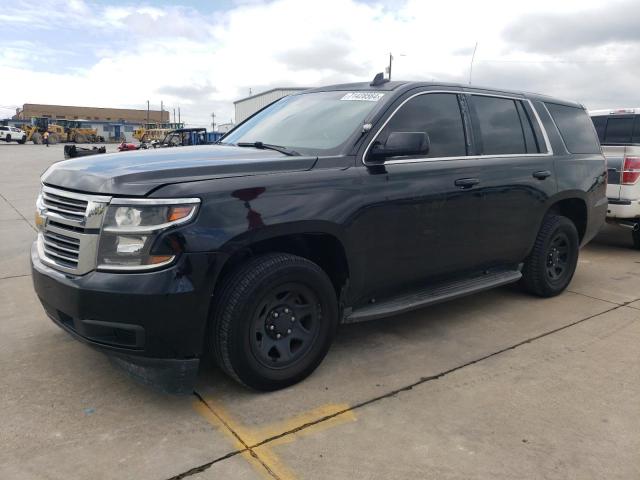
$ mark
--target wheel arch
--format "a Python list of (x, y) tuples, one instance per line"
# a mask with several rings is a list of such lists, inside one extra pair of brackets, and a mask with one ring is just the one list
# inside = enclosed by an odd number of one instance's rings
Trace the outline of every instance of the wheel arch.
[(339, 299), (342, 291), (348, 283), (350, 272), (349, 262), (344, 244), (336, 234), (317, 230), (303, 230), (285, 233), (275, 231), (270, 235), (262, 235), (258, 238), (253, 238), (249, 241), (233, 242), (228, 243), (236, 247), (227, 252), (226, 258), (220, 270), (215, 283), (217, 288), (227, 275), (249, 258), (262, 254), (271, 253), (288, 253), (305, 258), (317, 264), (329, 277)]
[(580, 242), (582, 242), (586, 234), (588, 223), (588, 210), (586, 201), (580, 196), (575, 195), (573, 196), (567, 196), (563, 198), (556, 199), (549, 207), (546, 214), (553, 213), (567, 217), (574, 223), (578, 232)]

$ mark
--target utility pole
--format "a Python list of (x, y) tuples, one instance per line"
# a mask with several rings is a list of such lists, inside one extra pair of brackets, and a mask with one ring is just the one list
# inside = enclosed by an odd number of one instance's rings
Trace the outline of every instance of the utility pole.
[(178, 107), (178, 123), (181, 123), (181, 114), (180, 107)]
[(163, 112), (163, 102), (161, 99), (161, 111), (160, 122), (163, 123), (164, 123)]
[(470, 63), (469, 80), (469, 82), (467, 83), (471, 84), (472, 80), (473, 63), (474, 63), (475, 56), (478, 44), (478, 42), (476, 42), (474, 48)]
[(212, 119), (212, 132), (215, 131), (215, 114), (213, 111), (211, 115)]
[(176, 111), (174, 107), (173, 110), (173, 123), (176, 123)]
[(150, 103), (148, 99), (147, 101), (147, 124), (151, 123), (150, 122), (149, 118), (150, 114)]

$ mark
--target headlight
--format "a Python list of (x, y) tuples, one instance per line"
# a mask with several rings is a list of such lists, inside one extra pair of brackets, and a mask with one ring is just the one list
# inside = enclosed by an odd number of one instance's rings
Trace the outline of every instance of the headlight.
[(102, 270), (144, 270), (170, 264), (174, 259), (176, 255), (155, 255), (151, 253), (154, 241), (159, 233), (168, 228), (188, 222), (193, 218), (197, 210), (200, 200), (196, 198), (188, 199), (113, 199), (108, 208), (104, 220), (98, 252), (98, 268)]

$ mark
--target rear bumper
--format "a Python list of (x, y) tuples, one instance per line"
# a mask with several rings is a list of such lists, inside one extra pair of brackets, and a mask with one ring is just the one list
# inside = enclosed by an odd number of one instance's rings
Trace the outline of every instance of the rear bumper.
[(608, 219), (640, 219), (640, 199), (609, 199), (609, 202), (607, 210), (607, 215)]
[(203, 352), (209, 305), (217, 263), (214, 254), (183, 254), (176, 265), (164, 270), (135, 274), (108, 273), (94, 271), (82, 276), (65, 274), (51, 268), (41, 262), (34, 244), (31, 253), (32, 275), (34, 288), (48, 316), (60, 327), (77, 339), (114, 357), (116, 363), (122, 366), (129, 365), (126, 371), (147, 383), (166, 377), (169, 371), (177, 372), (179, 376), (195, 378), (199, 359)]

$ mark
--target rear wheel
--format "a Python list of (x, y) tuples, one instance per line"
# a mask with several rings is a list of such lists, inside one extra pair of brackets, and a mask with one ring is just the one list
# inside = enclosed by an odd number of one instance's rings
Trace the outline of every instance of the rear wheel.
[(563, 216), (551, 214), (546, 216), (536, 239), (535, 244), (529, 256), (526, 260), (523, 270), (522, 284), (527, 291), (542, 297), (551, 297), (559, 294), (566, 289), (573, 277), (577, 264), (579, 249), (579, 238), (577, 230), (572, 221)]
[(217, 363), (226, 373), (244, 385), (258, 390), (269, 391), (286, 387), (304, 379), (318, 366), (328, 351), (338, 323), (338, 310), (335, 291), (329, 278), (319, 266), (303, 258), (287, 254), (269, 254), (253, 258), (239, 268), (224, 281), (214, 303), (213, 315), (212, 342)]
[(34, 144), (42, 144), (43, 140), (42, 134), (38, 132), (34, 132), (36, 133), (33, 133), (31, 138)]
[(59, 142), (59, 138), (57, 134), (53, 133), (51, 135), (50, 133), (48, 140), (49, 144), (53, 145), (58, 143)]
[(77, 134), (75, 138), (75, 143), (87, 143), (87, 139), (86, 139), (85, 135), (81, 134)]

